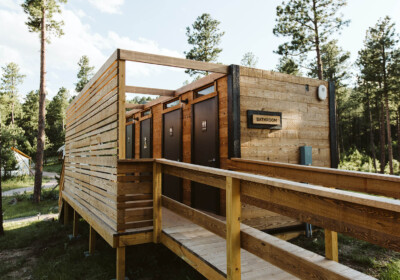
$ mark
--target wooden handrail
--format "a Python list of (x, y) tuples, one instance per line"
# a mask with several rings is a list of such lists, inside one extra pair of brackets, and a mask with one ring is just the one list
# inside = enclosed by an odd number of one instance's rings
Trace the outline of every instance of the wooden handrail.
[[(356, 279), (373, 279), (373, 278), (333, 261), (327, 259), (315, 253), (308, 251), (288, 242), (287, 242), (248, 226), (240, 223), (240, 241), (241, 247), (249, 252), (254, 254), (268, 262), (302, 279), (352, 279), (360, 277)], [(225, 239), (227, 239), (227, 222), (185, 205), (165, 196), (162, 196), (162, 206)]]
[(272, 177), (301, 182), (327, 187), (380, 195), (400, 199), (400, 176), (387, 175), (363, 172), (351, 171), (328, 168), (311, 166), (307, 166), (292, 164), (234, 158), (228, 161), (228, 168), (234, 170), (238, 171), (256, 173)]
[(224, 170), (162, 159), (155, 159), (155, 162), (163, 165), (163, 173), (172, 175), (224, 189), (226, 177), (241, 180), (241, 193), (242, 201), (265, 209), (331, 230), (343, 233), (393, 250), (400, 251), (400, 201), (393, 199), (316, 186), (235, 171)]

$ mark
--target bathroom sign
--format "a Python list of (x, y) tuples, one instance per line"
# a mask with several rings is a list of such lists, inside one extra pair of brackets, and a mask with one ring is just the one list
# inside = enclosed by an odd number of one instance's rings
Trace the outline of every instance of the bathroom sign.
[(282, 113), (280, 112), (258, 111), (252, 110), (248, 110), (247, 113), (247, 120), (248, 128), (268, 129), (272, 129), (277, 130), (282, 129)]

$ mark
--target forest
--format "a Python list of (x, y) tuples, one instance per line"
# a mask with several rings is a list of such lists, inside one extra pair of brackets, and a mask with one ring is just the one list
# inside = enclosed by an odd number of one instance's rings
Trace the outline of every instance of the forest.
[[(363, 48), (358, 51), (358, 56), (355, 61), (351, 61), (349, 52), (340, 47), (340, 40), (331, 39), (352, 22), (341, 17), (340, 9), (348, 3), (344, 0), (336, 1), (324, 0), (315, 6), (309, 5), (307, 1), (284, 1), (276, 8), (276, 22), (271, 32), (288, 40), (279, 46), (275, 53), (280, 56), (279, 64), (272, 70), (295, 75), (306, 76), (335, 82), (336, 93), (338, 149), (340, 161), (340, 168), (344, 169), (400, 175), (400, 149), (399, 145), (400, 129), (400, 58), (399, 35), (393, 22), (389, 17), (382, 18), (366, 31)], [(0, 101), (1, 149), (2, 154), (1, 163), (5, 173), (15, 168), (15, 161), (10, 147), (14, 146), (35, 159), (37, 158), (39, 127), (44, 124), (45, 139), (44, 144), (44, 159), (57, 156), (57, 151), (64, 144), (65, 128), (65, 112), (68, 105), (90, 79), (96, 70), (90, 65), (89, 57), (83, 54), (78, 62), (79, 70), (77, 77), (75, 92), (70, 92), (62, 85), (52, 100), (47, 100), (45, 91), (33, 89), (29, 92), (19, 93), (19, 87), (24, 81), (25, 75), (21, 74), (19, 65), (11, 61), (1, 65)], [(198, 17), (194, 23), (186, 29), (187, 42), (193, 48), (184, 53), (186, 58), (210, 62), (218, 62), (218, 56), (223, 50), (219, 46), (224, 34), (220, 29), (220, 22), (209, 14), (204, 13)], [(48, 8), (48, 17), (51, 24), (48, 29), (58, 36), (63, 36), (62, 22), (53, 20), (53, 14), (60, 13), (59, 4), (66, 2), (53, 0)], [(257, 67), (258, 57), (250, 51), (242, 56), (241, 64), (250, 67)], [(31, 32), (39, 32), (41, 28), (36, 25), (37, 18), (26, 23)], [(27, 1), (23, 9), (29, 15), (34, 15), (34, 8), (28, 3), (36, 1)], [(193, 80), (207, 74), (187, 70)], [(151, 97), (138, 97), (128, 102), (145, 103)], [(45, 119), (40, 121), (40, 113), (41, 103), (45, 104)], [(46, 97), (40, 103), (41, 96)]]

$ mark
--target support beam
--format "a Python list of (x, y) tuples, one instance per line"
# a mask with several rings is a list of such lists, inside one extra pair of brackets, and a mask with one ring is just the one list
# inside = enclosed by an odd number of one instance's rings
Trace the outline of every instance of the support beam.
[(325, 257), (329, 259), (338, 262), (338, 239), (337, 232), (332, 231), (327, 229), (325, 229)]
[(136, 93), (152, 95), (167, 96), (174, 96), (175, 92), (174, 90), (161, 89), (155, 88), (140, 87), (134, 86), (126, 86), (126, 92), (131, 93)]
[(76, 237), (78, 236), (78, 230), (79, 220), (79, 216), (78, 212), (74, 210), (73, 219), (73, 236)]
[(162, 174), (161, 164), (154, 162), (153, 165), (153, 242), (155, 243), (159, 243), (160, 241), (161, 234), (162, 228), (162, 210), (161, 205)]
[(125, 265), (126, 247), (117, 247), (116, 250), (116, 280), (125, 280)]
[(226, 236), (227, 264), (227, 280), (241, 280), (241, 267), (240, 244), (240, 223), (241, 213), (240, 190), (240, 180), (227, 177), (226, 180), (226, 225), (227, 229)]
[[(126, 109), (144, 109), (144, 104), (138, 104), (126, 103), (125, 106)], [(126, 113), (132, 112), (130, 111)]]
[(130, 61), (152, 64), (168, 66), (189, 69), (228, 74), (229, 68), (227, 65), (205, 62), (185, 59), (160, 55), (151, 54), (140, 52), (119, 49), (119, 59)]
[(95, 250), (96, 242), (96, 233), (95, 229), (91, 226), (88, 227), (90, 227), (89, 232), (89, 254), (93, 255)]
[(69, 223), (71, 219), (71, 208), (68, 203), (64, 200), (64, 218), (63, 216), (64, 220), (64, 225), (70, 224)]

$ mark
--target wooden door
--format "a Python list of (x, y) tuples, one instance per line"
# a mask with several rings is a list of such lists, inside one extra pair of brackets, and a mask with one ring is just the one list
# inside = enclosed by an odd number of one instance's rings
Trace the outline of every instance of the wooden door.
[(131, 159), (134, 158), (135, 152), (135, 146), (134, 142), (135, 136), (135, 125), (133, 124), (131, 124), (126, 126), (126, 157), (127, 159)]
[(150, 118), (145, 120), (141, 121), (140, 126), (140, 158), (152, 158), (152, 119)]
[[(163, 157), (170, 160), (182, 161), (182, 113), (181, 108), (167, 113), (163, 115)], [(181, 202), (183, 201), (182, 179), (174, 176), (163, 174), (163, 185), (162, 190), (164, 195)]]
[[(198, 103), (194, 104), (192, 110), (193, 115), (192, 140), (192, 163), (205, 166), (219, 168), (219, 161), (218, 126), (218, 101), (217, 97), (215, 97)], [(192, 202), (192, 206), (196, 208), (219, 214), (220, 210), (220, 192), (218, 188), (216, 188), (202, 184), (192, 182), (192, 189), (191, 194)]]

